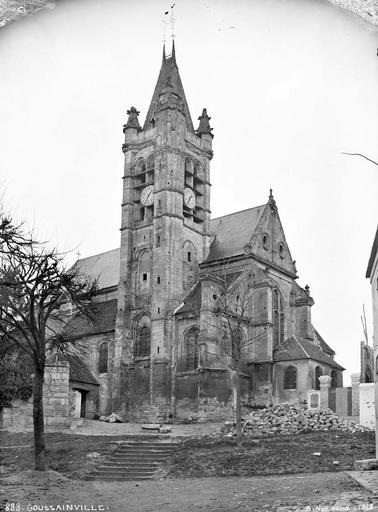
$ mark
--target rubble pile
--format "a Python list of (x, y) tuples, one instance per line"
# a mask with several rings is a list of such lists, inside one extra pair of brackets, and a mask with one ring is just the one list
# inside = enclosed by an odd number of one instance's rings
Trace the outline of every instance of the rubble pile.
[[(243, 421), (243, 433), (250, 437), (268, 437), (276, 435), (293, 435), (301, 432), (318, 431), (325, 431), (332, 430), (353, 432), (370, 430), (354, 422), (349, 422), (344, 418), (338, 416), (330, 410), (309, 410), (304, 407), (290, 403), (284, 403), (251, 412)], [(235, 423), (227, 421), (221, 429), (221, 434), (226, 437), (236, 436)]]
[(113, 412), (113, 413), (109, 414), (111, 415), (105, 416), (106, 415), (100, 416), (99, 421), (113, 423), (122, 423), (125, 421), (120, 416)]

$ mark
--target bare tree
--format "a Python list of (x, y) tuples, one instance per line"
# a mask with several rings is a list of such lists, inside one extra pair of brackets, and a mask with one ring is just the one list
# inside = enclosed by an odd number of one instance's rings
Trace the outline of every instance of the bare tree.
[(35, 457), (35, 469), (46, 470), (43, 405), (43, 387), (46, 359), (50, 351), (56, 351), (66, 354), (71, 351), (77, 340), (73, 335), (64, 335), (64, 328), (68, 320), (68, 315), (64, 310), (67, 305), (90, 320), (94, 318), (95, 310), (91, 299), (97, 290), (97, 282), (91, 282), (79, 275), (76, 266), (68, 269), (64, 266), (63, 257), (54, 249), (49, 249), (46, 243), (37, 242), (31, 234), (25, 231), (24, 226), (15, 224), (10, 217), (3, 215), (0, 218), (0, 347), (12, 345), (29, 356), (33, 362), (34, 377), (33, 382), (33, 414)]
[[(253, 324), (252, 311), (252, 297), (254, 286), (254, 277), (252, 272), (244, 273), (234, 279), (232, 273), (221, 270), (219, 273), (203, 276), (204, 280), (209, 279), (213, 282), (214, 288), (218, 291), (213, 295), (214, 305), (212, 318), (202, 318), (203, 322), (214, 332), (219, 340), (220, 349), (215, 353), (207, 351), (209, 355), (226, 358), (229, 362), (229, 367), (233, 374), (232, 382), (235, 395), (235, 415), (237, 442), (240, 448), (242, 444), (242, 418), (241, 395), (241, 383), (244, 364), (248, 351), (251, 346), (267, 336), (272, 328), (267, 326), (264, 331), (252, 336), (247, 334), (252, 331)], [(193, 301), (189, 295), (185, 302), (197, 316), (201, 315), (197, 304)]]

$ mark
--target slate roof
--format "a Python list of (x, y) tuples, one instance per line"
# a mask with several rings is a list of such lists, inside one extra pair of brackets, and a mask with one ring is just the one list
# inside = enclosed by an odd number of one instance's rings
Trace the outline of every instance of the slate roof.
[(302, 359), (311, 359), (328, 365), (340, 370), (344, 370), (344, 368), (333, 360), (316, 345), (308, 340), (297, 336), (292, 336), (275, 349), (273, 355), (273, 361), (288, 361)]
[(158, 105), (159, 97), (162, 92), (168, 85), (172, 88), (171, 90), (179, 96), (184, 103), (183, 108), (187, 129), (194, 133), (194, 129), (188, 105), (179, 73), (175, 57), (175, 50), (173, 45), (172, 56), (165, 58), (165, 55), (163, 58), (162, 64), (158, 78), (150, 105), (143, 128), (145, 130), (151, 128), (150, 124)]
[[(266, 205), (259, 206), (213, 219), (210, 222), (210, 230), (215, 236), (211, 246), (207, 262), (229, 257), (244, 253), (244, 247), (250, 240), (262, 213)], [(78, 260), (74, 265), (78, 266), (82, 274), (92, 279), (98, 279), (98, 286), (100, 290), (118, 285), (120, 269), (120, 249), (119, 248)]]
[(79, 382), (88, 384), (99, 385), (98, 381), (80, 358), (81, 357), (70, 354), (55, 353), (46, 358), (46, 365), (53, 366), (59, 362), (68, 362), (70, 366), (69, 377), (69, 381)]
[(244, 246), (250, 241), (261, 215), (266, 205), (263, 205), (252, 208), (210, 220), (210, 230), (216, 235), (211, 245), (209, 255), (206, 261), (208, 262), (237, 255), (244, 253)]
[(197, 282), (191, 289), (188, 293), (184, 299), (182, 304), (175, 310), (174, 314), (190, 313), (199, 315), (201, 307), (202, 292), (201, 289), (201, 283)]
[(78, 314), (74, 315), (69, 321), (63, 332), (67, 336), (84, 336), (110, 332), (114, 332), (117, 312), (117, 299), (97, 303), (96, 305), (97, 313), (96, 311), (95, 321), (92, 323), (86, 318)]
[(327, 344), (321, 336), (315, 328), (315, 333), (320, 343), (321, 349), (327, 354), (332, 356), (336, 354), (335, 353), (331, 347)]
[(119, 248), (78, 260), (74, 265), (79, 268), (80, 272), (91, 279), (98, 279), (98, 287), (101, 289), (117, 286), (119, 281), (120, 249)]
[(99, 385), (98, 381), (84, 363), (76, 357), (67, 356), (68, 362), (70, 363), (70, 367), (69, 380), (71, 381), (84, 383), (88, 384)]

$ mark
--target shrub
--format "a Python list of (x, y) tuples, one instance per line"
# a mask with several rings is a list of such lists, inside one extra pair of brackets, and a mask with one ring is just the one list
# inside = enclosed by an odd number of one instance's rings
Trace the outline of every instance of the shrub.
[(28, 400), (32, 394), (32, 383), (31, 372), (32, 364), (29, 356), (22, 354), (15, 353), (11, 355), (7, 354), (0, 359), (0, 409), (4, 407), (9, 407), (12, 401), (16, 399)]

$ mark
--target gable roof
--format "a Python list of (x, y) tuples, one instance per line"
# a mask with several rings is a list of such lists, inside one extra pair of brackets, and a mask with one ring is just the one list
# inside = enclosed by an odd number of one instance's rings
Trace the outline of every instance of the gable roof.
[(318, 346), (306, 339), (296, 336), (292, 336), (284, 341), (280, 346), (275, 349), (273, 355), (273, 361), (288, 361), (302, 359), (309, 359), (324, 363), (339, 370), (343, 370), (345, 369), (322, 351)]
[(172, 54), (169, 58), (165, 56), (165, 47), (164, 49), (163, 60), (157, 82), (143, 128), (145, 130), (150, 128), (151, 124), (150, 124), (158, 105), (160, 93), (169, 86), (172, 92), (178, 95), (183, 102), (183, 109), (185, 117), (185, 120), (188, 130), (194, 133), (194, 129), (188, 105), (176, 62), (175, 53), (175, 47), (173, 42)]
[(79, 269), (80, 273), (91, 279), (98, 279), (98, 288), (101, 289), (117, 286), (119, 281), (120, 268), (120, 249), (118, 248), (109, 251), (78, 260), (74, 266)]
[(206, 261), (208, 262), (233, 256), (244, 253), (244, 246), (250, 241), (258, 222), (266, 205), (263, 205), (237, 212), (210, 220), (210, 229), (216, 235), (211, 245), (209, 255)]

